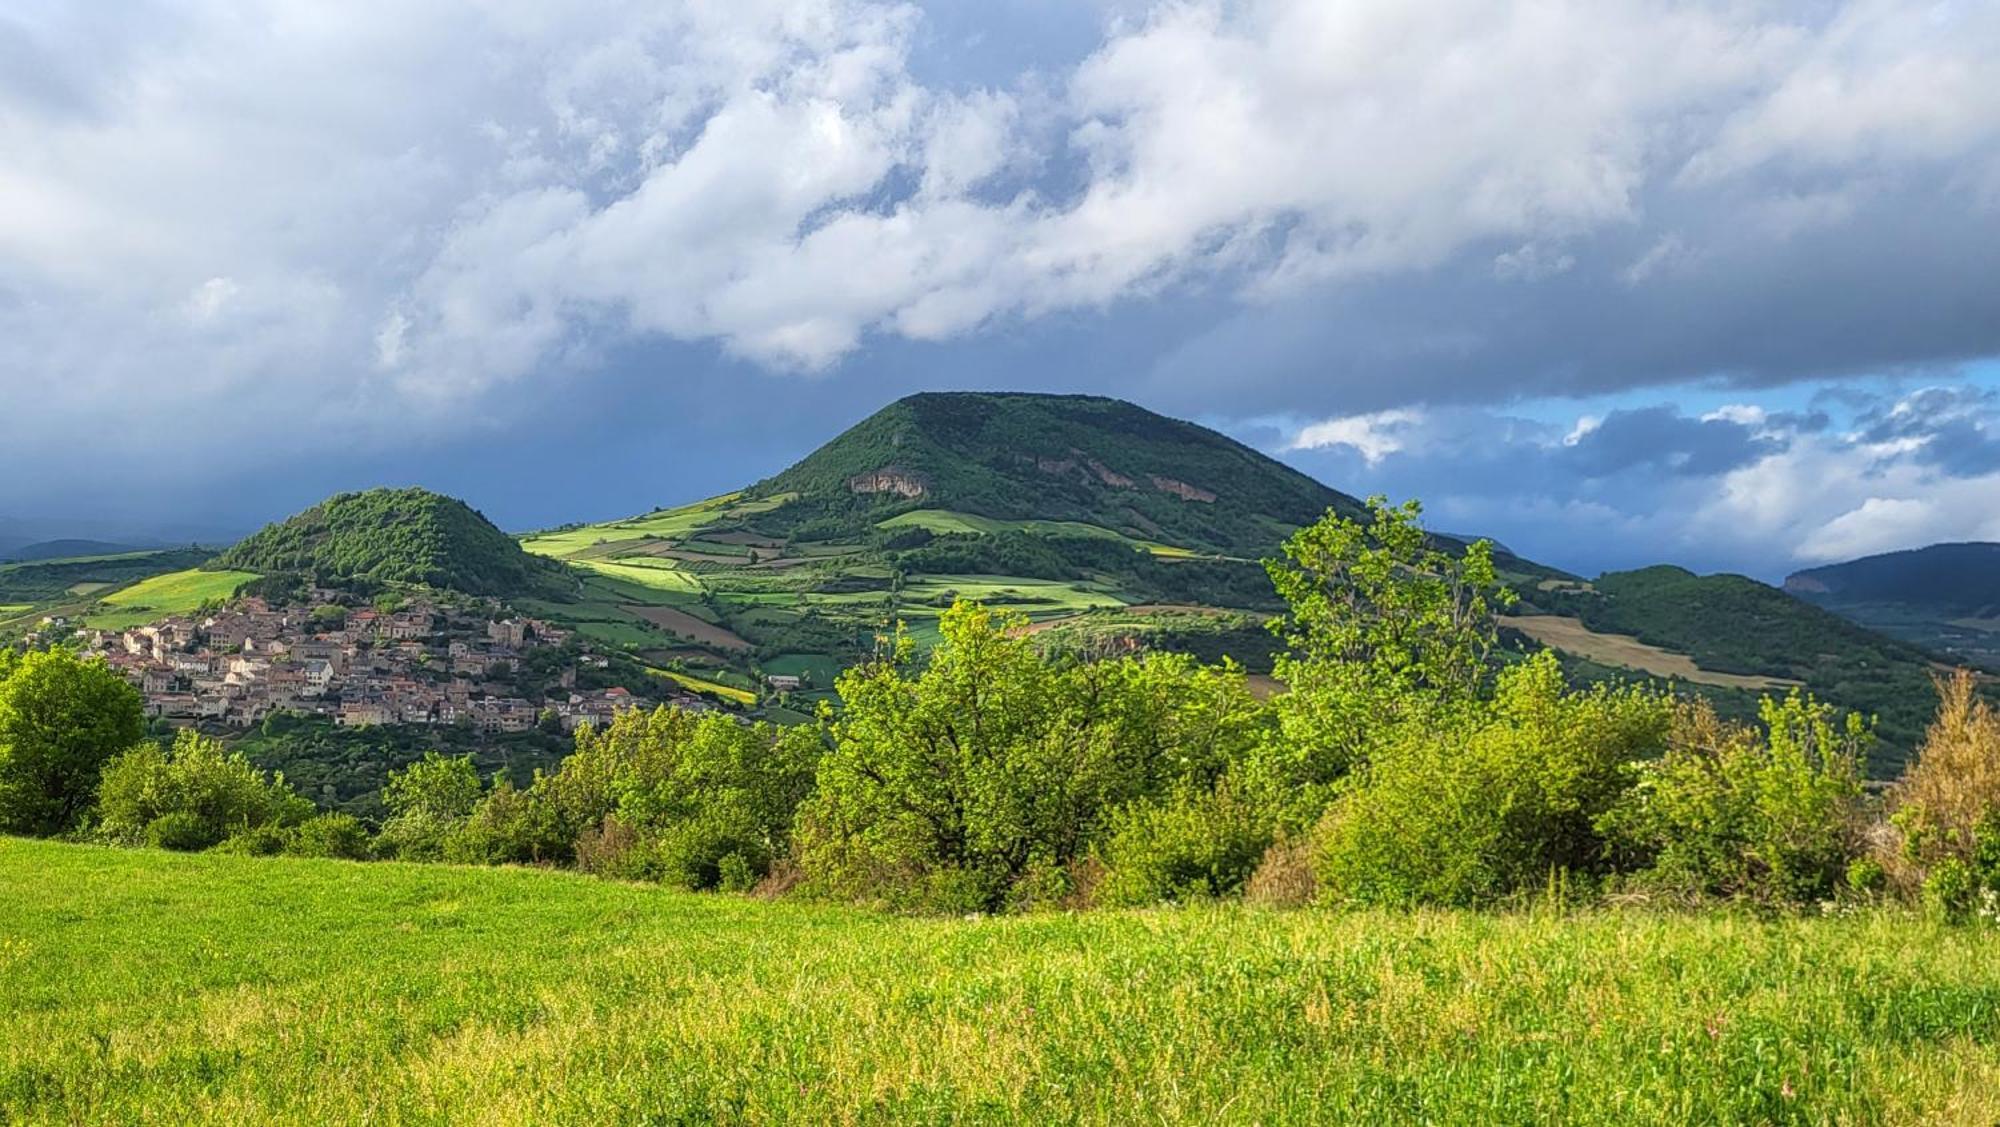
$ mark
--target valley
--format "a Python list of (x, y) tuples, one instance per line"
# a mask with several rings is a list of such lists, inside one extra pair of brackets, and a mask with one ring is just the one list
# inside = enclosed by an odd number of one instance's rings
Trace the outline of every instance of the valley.
[[(1045, 648), (1083, 655), (1166, 648), (1267, 673), (1279, 645), (1262, 624), (1279, 607), (1261, 563), (1286, 534), (1323, 512), (1357, 513), (1360, 503), (1215, 432), (1095, 397), (927, 393), (894, 403), (775, 476), (734, 492), (630, 517), (509, 537), (462, 503), (417, 489), (341, 495), (220, 553), (199, 549), (121, 553), (0, 565), (0, 636), (74, 636), (106, 649), (105, 637), (164, 620), (197, 620), (241, 593), (304, 599), (298, 576), (342, 590), (354, 606), (403, 592), (443, 589), (494, 601), (496, 617), (511, 613), (559, 625), (594, 651), (618, 657), (621, 683), (641, 698), (677, 693), (751, 715), (795, 723), (829, 701), (838, 671), (878, 651), (900, 629), (921, 647), (936, 643), (938, 615), (961, 598), (1022, 614)], [(1800, 688), (1877, 718), (1883, 738), (1870, 769), (1893, 776), (1922, 732), (1943, 635), (1885, 627), (1897, 641), (1753, 580), (1657, 568), (1584, 579), (1501, 551), (1499, 577), (1524, 597), (1505, 625), (1516, 651), (1554, 647), (1581, 679), (1655, 679), (1713, 696), (1728, 716), (1751, 716), (1757, 695)], [(352, 716), (402, 716), (404, 701), (363, 699)], [(1935, 612), (1980, 635), (1978, 608), (1954, 605)], [(334, 696), (324, 712), (331, 721), (347, 703)]]

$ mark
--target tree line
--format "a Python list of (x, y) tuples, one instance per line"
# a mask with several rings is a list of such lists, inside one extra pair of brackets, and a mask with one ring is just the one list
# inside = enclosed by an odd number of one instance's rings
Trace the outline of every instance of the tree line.
[(1157, 652), (1088, 660), (1048, 654), (1019, 617), (968, 603), (951, 607), (928, 654), (900, 635), (837, 680), (840, 707), (790, 727), (664, 708), (578, 731), (572, 753), (526, 785), (482, 778), (470, 759), (431, 754), (390, 777), (379, 826), (321, 810), (213, 739), (185, 731), (167, 748), (143, 742), (139, 698), (116, 674), (60, 650), (0, 657), (0, 830), (173, 848), (484, 864), (542, 864), (681, 887), (828, 897), (909, 911), (992, 912), (1240, 897), (1276, 904), (1493, 905), (1553, 896), (1784, 905), (1912, 899), (1950, 916), (1993, 915), (2000, 896), (2000, 721), (1968, 672), (1941, 679), (1939, 713), (1907, 774), (1884, 793), (1862, 786), (1870, 725), (1799, 692), (1765, 700), (1755, 723), (1724, 721), (1705, 702), (1642, 685), (1570, 686), (1552, 652), (1520, 657), (1498, 651), (1496, 615), (1509, 602), (1486, 544), (1448, 553), (1420, 530), (1418, 507), (1374, 500), (1366, 521), (1331, 515), (1296, 534), (1267, 569), (1284, 606), (1275, 676), (1287, 689), (1263, 699), (1241, 668)]

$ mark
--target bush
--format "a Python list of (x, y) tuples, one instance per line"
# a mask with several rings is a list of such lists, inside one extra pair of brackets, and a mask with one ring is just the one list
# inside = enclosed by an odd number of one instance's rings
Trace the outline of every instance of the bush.
[(1092, 899), (1105, 905), (1140, 905), (1167, 900), (1204, 899), (1238, 893), (1270, 845), (1270, 835), (1246, 804), (1228, 789), (1182, 786), (1165, 797), (1140, 800), (1113, 813), (1101, 854), (1105, 871)]
[[(1921, 889), (1930, 900), (1933, 872), (1953, 861), (1963, 867), (1968, 878), (1986, 869), (2000, 882), (2000, 860), (1982, 861), (1981, 855), (2000, 852), (2000, 714), (1979, 695), (1975, 677), (1963, 669), (1947, 679), (1938, 679), (1939, 709), (1907, 773), (1890, 794), (1889, 829), (1877, 858), (1898, 886), (1906, 892)], [(1960, 879), (1955, 869), (1941, 883), (1954, 886)]]
[(1543, 888), (1553, 880), (1601, 876), (1610, 866), (1599, 822), (1629, 785), (1635, 760), (1658, 753), (1666, 733), (1670, 708), (1666, 699), (1643, 690), (1600, 688), (1568, 693), (1555, 654), (1545, 651), (1502, 674), (1494, 702), (1459, 706), (1430, 720), (1400, 724), (1383, 740), (1323, 821), (1315, 875), (1321, 899), (1384, 904), (1475, 905)]
[(568, 841), (562, 841), (549, 808), (501, 778), (464, 820), (451, 831), (441, 847), (446, 858), (454, 862), (476, 864), (540, 863), (571, 854)]
[(1629, 861), (1642, 869), (1635, 885), (1691, 897), (1737, 897), (1772, 903), (1803, 903), (1830, 897), (1842, 883), (1857, 852), (1861, 789), (1859, 766), (1871, 736), (1859, 718), (1851, 715), (1844, 727), (1835, 723), (1833, 709), (1795, 692), (1782, 701), (1766, 700), (1761, 704), (1762, 730), (1722, 722), (1704, 700), (1678, 708), (1665, 757), (1645, 767), (1636, 786), (1603, 823)]
[(372, 846), (377, 856), (419, 861), (445, 860), (448, 844), (482, 799), (483, 787), (470, 756), (448, 758), (429, 750), (423, 759), (398, 772), (391, 772), (383, 789), (383, 801), (392, 813)]
[(192, 852), (207, 849), (222, 841), (220, 829), (193, 811), (171, 811), (152, 819), (144, 826), (142, 838), (145, 843), (157, 848), (177, 851)]
[(305, 819), (312, 811), (311, 804), (293, 793), (280, 777), (270, 778), (239, 753), (227, 753), (220, 742), (190, 730), (179, 733), (170, 751), (148, 742), (118, 756), (105, 766), (99, 788), (100, 833), (110, 840), (128, 843), (146, 842), (174, 849), (203, 849), (217, 844), (234, 834), (270, 826), (289, 826)]
[(302, 857), (359, 860), (368, 859), (373, 849), (366, 829), (359, 820), (345, 813), (325, 813), (306, 820), (294, 828), (284, 847), (285, 854)]
[(253, 856), (276, 856), (284, 852), (292, 837), (292, 829), (273, 825), (265, 825), (237, 831), (214, 847), (219, 852)]
[(1286, 541), (1283, 558), (1265, 562), (1266, 570), (1289, 612), (1270, 624), (1289, 649), (1276, 659), (1274, 673), (1289, 689), (1272, 702), (1282, 737), (1269, 743), (1243, 774), (1246, 793), (1257, 794), (1285, 831), (1303, 831), (1322, 815), (1344, 776), (1370, 762), (1377, 739), (1413, 725), (1444, 722), (1443, 712), (1486, 696), (1494, 674), (1490, 656), (1498, 636), (1495, 613), (1515, 600), (1497, 581), (1490, 543), (1478, 541), (1456, 556), (1439, 548), (1417, 523), (1422, 508), (1414, 501), (1395, 507), (1374, 496), (1365, 522), (1330, 514)]
[(50, 836), (75, 829), (84, 821), (99, 788), (101, 770), (110, 758), (134, 746), (144, 732), (143, 701), (138, 691), (100, 661), (84, 661), (63, 648), (6, 658), (0, 669), (0, 832)]

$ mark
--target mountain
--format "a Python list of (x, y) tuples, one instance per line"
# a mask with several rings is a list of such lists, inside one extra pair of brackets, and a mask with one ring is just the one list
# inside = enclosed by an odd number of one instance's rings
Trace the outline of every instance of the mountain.
[[(1769, 693), (1798, 686), (1834, 703), (1877, 717), (1883, 744), (1874, 767), (1890, 772), (1917, 742), (1936, 705), (1930, 678), (1941, 662), (1925, 649), (1873, 631), (1779, 589), (1740, 575), (1698, 575), (1679, 567), (1659, 566), (1607, 574), (1587, 584), (1550, 584), (1528, 593), (1532, 605), (1517, 627), (1569, 654), (1597, 662), (1678, 676), (1711, 692)], [(1552, 631), (1535, 613), (1573, 618), (1586, 633)], [(1659, 656), (1692, 662), (1693, 671), (1649, 667)]]
[(10, 549), (0, 548), (0, 559), (18, 562), (24, 562), (125, 554), (147, 550), (152, 547), (89, 539), (58, 539), (20, 545)]
[(559, 594), (573, 586), (560, 566), (524, 552), (517, 542), (463, 502), (421, 489), (378, 489), (338, 495), (280, 523), (270, 525), (216, 557), (212, 567), (271, 575), (301, 575), (327, 582), (409, 583), (456, 590), (470, 594), (507, 597)]
[(1785, 580), (1786, 591), (1871, 628), (1992, 670), (2000, 670), (2000, 543), (1943, 543), (1918, 549), (1888, 553), (1796, 572)]
[(835, 438), (792, 467), (746, 491), (745, 497), (779, 502), (754, 523), (766, 530), (810, 539), (859, 534), (902, 512), (945, 511), (992, 519), (1084, 522), (1133, 538), (1226, 554), (1267, 554), (1290, 531), (1332, 508), (1352, 515), (1362, 510), (1354, 499), (1213, 430), (1159, 415), (1127, 402), (1103, 397), (1012, 393), (923, 393), (900, 399)]

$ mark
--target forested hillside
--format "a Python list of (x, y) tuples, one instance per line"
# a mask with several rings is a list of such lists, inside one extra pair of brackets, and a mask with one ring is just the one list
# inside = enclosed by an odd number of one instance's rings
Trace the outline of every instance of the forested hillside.
[(1879, 717), (1885, 748), (1896, 761), (1918, 741), (1932, 709), (1931, 675), (1938, 667), (1931, 654), (1872, 631), (1765, 584), (1737, 575), (1700, 576), (1679, 567), (1659, 566), (1632, 571), (1608, 573), (1589, 584), (1532, 592), (1535, 604), (1579, 619), (1593, 631), (1631, 636), (1649, 644), (1688, 655), (1704, 670), (1788, 679), (1839, 705)]
[(1786, 579), (1785, 590), (1868, 627), (1957, 659), (2000, 672), (2000, 543), (1953, 543), (1879, 555), (1797, 572)]
[(1333, 508), (1351, 515), (1360, 510), (1355, 500), (1210, 429), (1162, 416), (1119, 400), (1087, 396), (927, 392), (899, 400), (844, 433), (786, 471), (749, 489), (748, 496), (781, 499), (757, 524), (803, 537), (851, 534), (904, 510), (946, 509), (995, 518), (1086, 522), (1140, 539), (1156, 539), (1193, 548), (1255, 556), (1269, 552), (1286, 533)]
[(220, 555), (214, 566), (273, 575), (300, 575), (330, 583), (350, 581), (415, 584), (499, 597), (561, 594), (575, 587), (560, 567), (521, 551), (520, 545), (463, 502), (419, 488), (342, 493), (293, 517), (267, 527)]

